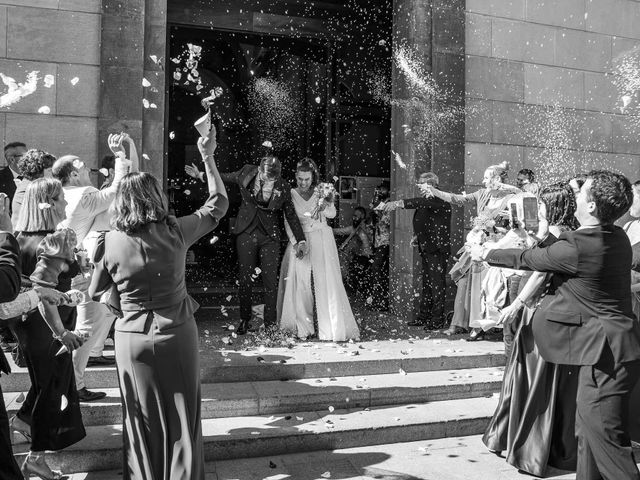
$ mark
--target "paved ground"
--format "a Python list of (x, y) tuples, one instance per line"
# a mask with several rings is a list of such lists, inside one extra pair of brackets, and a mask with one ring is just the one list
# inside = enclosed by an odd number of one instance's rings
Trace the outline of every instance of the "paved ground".
[[(534, 477), (519, 473), (502, 458), (488, 452), (482, 444), (480, 436), (467, 437), (355, 448), (340, 450), (233, 460), (210, 463), (206, 466), (206, 480), (321, 480), (326, 479), (357, 480), (526, 480)], [(77, 474), (70, 476), (70, 480), (118, 480), (122, 478), (120, 472), (95, 472), (88, 474)], [(559, 480), (575, 480), (575, 474), (555, 470), (549, 473), (548, 479)]]

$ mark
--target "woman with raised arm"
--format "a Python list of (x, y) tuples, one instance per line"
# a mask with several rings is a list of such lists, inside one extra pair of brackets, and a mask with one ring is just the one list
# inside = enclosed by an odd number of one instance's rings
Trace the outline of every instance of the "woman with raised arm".
[[(359, 330), (350, 306), (342, 280), (337, 248), (332, 228), (327, 224), (327, 219), (335, 218), (334, 193), (328, 183), (318, 185), (319, 174), (315, 162), (309, 159), (303, 159), (297, 165), (296, 174), (297, 188), (291, 190), (291, 198), (307, 242), (310, 254), (303, 256), (296, 256), (294, 252), (295, 238), (286, 220), (285, 225), (290, 240), (282, 262), (281, 269), (277, 308), (280, 329), (293, 333), (300, 338), (306, 338), (314, 333), (314, 303), (317, 311), (318, 331), (318, 338), (322, 340), (343, 341), (359, 339)], [(324, 185), (328, 187), (328, 191), (323, 190)]]
[(227, 194), (214, 161), (215, 128), (207, 138), (198, 139), (198, 147), (204, 163), (209, 195), (204, 205), (193, 214), (177, 218), (168, 214), (168, 203), (159, 181), (149, 173), (131, 173), (125, 176), (118, 188), (113, 206), (113, 230), (102, 235), (98, 241), (94, 258), (95, 269), (89, 292), (94, 300), (102, 299), (120, 313), (115, 326), (115, 354), (124, 414), (124, 479), (183, 479), (204, 480), (204, 462), (200, 412), (201, 404), (198, 333), (194, 317), (198, 305), (187, 293), (185, 282), (185, 254), (192, 244), (215, 228), (228, 207)]
[[(82, 345), (83, 339), (72, 332), (76, 322), (76, 308), (65, 305), (57, 306), (46, 302), (24, 316), (22, 321), (14, 321), (11, 326), (25, 358), (31, 382), (31, 387), (20, 409), (11, 421), (11, 428), (31, 442), (30, 452), (22, 466), (24, 476), (36, 475), (44, 479), (58, 479), (63, 474), (51, 470), (45, 460), (45, 451), (61, 450), (81, 440), (85, 435), (70, 352)], [(69, 229), (55, 231), (56, 227), (65, 217), (66, 202), (60, 181), (50, 178), (42, 178), (33, 181), (26, 189), (23, 206), (15, 228), (21, 252), (23, 287), (39, 286), (55, 288), (64, 293), (71, 288), (71, 279), (80, 272), (74, 253), (76, 238), (75, 233)], [(62, 345), (66, 351), (58, 355)]]
[[(532, 333), (531, 322), (538, 303), (542, 297), (554, 294), (551, 274), (533, 272), (521, 291), (509, 306), (502, 310), (500, 321), (505, 322), (514, 318), (523, 309), (522, 319), (514, 337), (513, 348), (505, 372), (498, 406), (483, 438), (485, 445), (493, 452), (507, 451), (507, 462), (519, 469), (536, 476), (543, 476), (548, 465), (567, 470), (574, 470), (576, 465), (577, 445), (574, 432), (578, 367), (553, 364), (545, 361), (538, 353)], [(540, 227), (537, 237), (542, 238), (549, 232), (558, 238), (562, 232), (576, 229), (578, 225), (574, 215), (576, 207), (575, 198), (569, 183), (564, 182), (547, 186), (540, 193), (539, 207)]]
[[(516, 187), (506, 183), (509, 165), (506, 161), (498, 165), (489, 166), (485, 171), (482, 182), (485, 187), (470, 194), (455, 194), (442, 191), (426, 183), (417, 185), (425, 196), (434, 196), (452, 204), (476, 206), (476, 215), (473, 228), (467, 236), (467, 245), (471, 244), (482, 243), (489, 237), (495, 224), (495, 220), (506, 207), (510, 199), (521, 190)], [(461, 256), (450, 272), (452, 280), (457, 283), (454, 314), (449, 329), (443, 332), (447, 335), (465, 332), (469, 327), (470, 318), (481, 318), (480, 294), (483, 275), (485, 268), (482, 262), (472, 262), (468, 254), (463, 249), (458, 252)], [(469, 338), (475, 340), (482, 338), (483, 334), (481, 330), (474, 330)]]

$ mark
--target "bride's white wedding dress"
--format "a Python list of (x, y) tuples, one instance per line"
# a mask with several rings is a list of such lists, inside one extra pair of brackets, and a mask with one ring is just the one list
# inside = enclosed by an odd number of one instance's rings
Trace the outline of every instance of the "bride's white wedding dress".
[(322, 340), (342, 341), (359, 339), (359, 330), (350, 306), (342, 281), (337, 249), (332, 229), (327, 225), (326, 218), (335, 218), (336, 210), (334, 205), (327, 206), (315, 220), (311, 215), (319, 201), (315, 192), (309, 200), (304, 200), (296, 190), (292, 189), (292, 200), (306, 238), (309, 253), (300, 259), (296, 258), (292, 241), (295, 241), (290, 228), (285, 219), (285, 227), (290, 240), (285, 252), (282, 263), (279, 284), (277, 309), (280, 329), (294, 333), (302, 339), (314, 334), (314, 295), (318, 321), (318, 337)]

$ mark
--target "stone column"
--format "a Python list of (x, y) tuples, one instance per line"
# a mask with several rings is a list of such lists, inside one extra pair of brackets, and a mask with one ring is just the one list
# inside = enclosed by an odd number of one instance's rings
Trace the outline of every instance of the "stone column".
[(110, 152), (107, 145), (107, 134), (123, 131), (130, 133), (140, 151), (143, 108), (143, 89), (142, 85), (144, 54), (144, 15), (145, 9), (144, 0), (102, 0), (102, 23), (99, 116), (98, 121), (99, 159)]
[[(425, 66), (432, 71), (437, 82), (455, 91), (456, 100), (464, 104), (464, 0), (394, 0), (393, 37), (394, 47), (405, 45), (417, 53)], [(440, 175), (442, 188), (459, 192), (464, 182), (464, 124), (447, 138), (438, 139), (429, 147), (418, 149), (406, 134), (404, 125), (411, 129), (412, 121), (400, 109), (393, 107), (392, 112), (391, 150), (400, 155), (407, 168), (401, 168), (391, 157), (391, 184), (392, 198), (406, 198), (417, 196), (415, 173), (430, 169)], [(413, 211), (397, 210), (392, 220), (390, 271), (390, 291), (392, 312), (408, 321), (413, 319), (418, 309), (421, 290), (421, 272), (420, 257), (417, 249), (410, 246), (413, 230), (412, 223)], [(406, 98), (405, 80), (393, 65), (392, 92), (394, 98)], [(455, 249), (459, 245), (462, 232), (461, 213), (456, 211), (452, 224), (452, 239)]]

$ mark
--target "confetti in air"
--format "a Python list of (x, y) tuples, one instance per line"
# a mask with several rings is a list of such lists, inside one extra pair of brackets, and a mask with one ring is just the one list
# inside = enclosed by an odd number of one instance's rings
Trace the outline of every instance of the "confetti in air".
[(147, 79), (143, 77), (142, 82), (142, 86), (146, 88), (151, 86), (151, 84)]
[(640, 45), (618, 56), (613, 62), (614, 67), (613, 72), (612, 81), (619, 94), (622, 105), (620, 109), (621, 113), (630, 115), (636, 127), (640, 127)]
[(79, 77), (75, 77), (70, 80), (70, 82), (74, 87), (79, 81)]
[(18, 102), (23, 98), (34, 93), (37, 89), (38, 75), (39, 71), (33, 71), (26, 75), (25, 83), (19, 83), (13, 78), (0, 73), (0, 77), (5, 86), (8, 87), (8, 91), (4, 94), (0, 96), (0, 108), (7, 107)]
[(38, 109), (38, 113), (43, 114), (49, 114), (51, 111), (50, 107), (46, 106), (42, 106)]
[(44, 76), (44, 86), (47, 88), (51, 88), (55, 83), (55, 79), (54, 75), (48, 74)]

